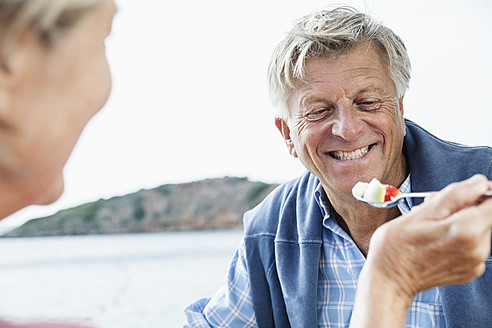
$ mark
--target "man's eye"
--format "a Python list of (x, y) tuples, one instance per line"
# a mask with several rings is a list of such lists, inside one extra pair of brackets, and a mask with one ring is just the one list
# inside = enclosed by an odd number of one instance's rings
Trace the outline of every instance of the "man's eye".
[(359, 110), (360, 109), (364, 111), (371, 111), (376, 109), (380, 107), (379, 106), (380, 102), (376, 100), (366, 100), (368, 101), (363, 101), (358, 103)]
[(320, 109), (306, 114), (305, 117), (306, 117), (308, 121), (316, 121), (321, 120), (329, 116), (331, 112), (329, 109)]

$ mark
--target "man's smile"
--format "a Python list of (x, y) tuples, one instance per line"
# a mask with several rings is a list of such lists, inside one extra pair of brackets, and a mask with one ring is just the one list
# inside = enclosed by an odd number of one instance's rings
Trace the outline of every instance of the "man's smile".
[(357, 149), (353, 151), (333, 151), (329, 152), (329, 154), (332, 158), (343, 161), (352, 160), (354, 160), (362, 157), (370, 151), (370, 149), (375, 145), (373, 144)]

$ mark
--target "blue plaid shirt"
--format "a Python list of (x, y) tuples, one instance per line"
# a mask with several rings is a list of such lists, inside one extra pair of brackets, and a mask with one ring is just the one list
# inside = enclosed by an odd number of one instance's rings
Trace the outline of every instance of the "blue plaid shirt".
[[(365, 262), (365, 258), (350, 237), (330, 216), (330, 212), (327, 206), (322, 205), (324, 213), (324, 221), (323, 244), (318, 277), (318, 327), (348, 327), (353, 307), (359, 274)], [(257, 327), (250, 287), (244, 244), (241, 244), (234, 256), (224, 284), (212, 298), (202, 299), (189, 306), (185, 311), (188, 321), (183, 327)], [(434, 288), (417, 294), (409, 311), (405, 327), (412, 328), (446, 327), (438, 289)], [(402, 214), (409, 212), (413, 205), (410, 197), (400, 204), (399, 208)], [(399, 188), (401, 192), (409, 192), (411, 189), (409, 176)], [(316, 194), (323, 205), (321, 185)]]

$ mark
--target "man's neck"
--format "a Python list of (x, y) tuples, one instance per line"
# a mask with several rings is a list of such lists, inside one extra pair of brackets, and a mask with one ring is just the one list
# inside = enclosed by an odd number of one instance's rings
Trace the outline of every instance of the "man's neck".
[(341, 214), (336, 210), (335, 216), (338, 224), (352, 239), (364, 256), (367, 256), (370, 240), (375, 230), (385, 223), (401, 215), (398, 207), (387, 209), (372, 208), (366, 205), (361, 203), (364, 206), (369, 208), (358, 211), (346, 211), (340, 210)]
[[(358, 201), (351, 195), (336, 195), (328, 196), (335, 211), (337, 221), (341, 228), (349, 234), (365, 257), (369, 249), (369, 242), (375, 230), (383, 224), (401, 215), (398, 207), (386, 209), (375, 208)], [(394, 176), (389, 179), (389, 183), (393, 183), (396, 186), (400, 186), (408, 176), (409, 170), (405, 157), (402, 155), (399, 163), (396, 167)]]

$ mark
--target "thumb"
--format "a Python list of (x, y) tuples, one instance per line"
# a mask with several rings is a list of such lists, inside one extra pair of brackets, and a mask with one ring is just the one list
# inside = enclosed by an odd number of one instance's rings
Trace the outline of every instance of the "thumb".
[(476, 175), (461, 182), (451, 184), (440, 191), (434, 194), (428, 199), (426, 199), (427, 209), (434, 219), (442, 219), (447, 217), (454, 213), (472, 205), (476, 204), (490, 187), (490, 183), (484, 175)]

